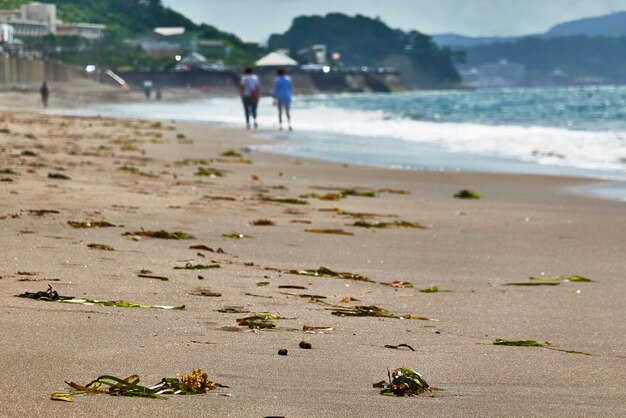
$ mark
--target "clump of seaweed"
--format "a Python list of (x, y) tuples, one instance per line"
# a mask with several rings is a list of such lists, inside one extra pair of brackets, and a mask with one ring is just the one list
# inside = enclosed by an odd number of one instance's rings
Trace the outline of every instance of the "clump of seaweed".
[(47, 291), (31, 292), (26, 292), (21, 294), (15, 295), (16, 297), (27, 298), (42, 301), (54, 301), (66, 303), (80, 304), (90, 306), (109, 306), (133, 308), (151, 308), (171, 310), (181, 310), (186, 307), (183, 305), (172, 306), (160, 305), (144, 305), (121, 300), (113, 301), (103, 301), (91, 299), (82, 299), (71, 296), (66, 296), (60, 295), (49, 285)]
[(564, 282), (593, 282), (593, 280), (587, 278), (582, 276), (575, 275), (571, 276), (554, 276), (550, 277), (542, 276), (533, 276), (529, 277), (530, 282), (520, 282), (506, 283), (505, 286), (557, 286)]
[(364, 220), (358, 220), (351, 225), (356, 227), (373, 228), (387, 228), (392, 227), (405, 228), (426, 229), (423, 225), (415, 222), (401, 221), (401, 220), (390, 222), (381, 222), (377, 221), (373, 222), (369, 222)]
[(80, 385), (73, 382), (66, 382), (75, 391), (52, 393), (50, 399), (54, 400), (71, 402), (73, 396), (85, 394), (98, 394), (116, 396), (141, 397), (156, 399), (166, 399), (164, 395), (192, 395), (203, 394), (218, 388), (227, 388), (229, 387), (210, 380), (207, 374), (202, 369), (193, 369), (190, 374), (184, 374), (178, 378), (164, 378), (157, 384), (150, 387), (139, 385), (140, 379), (138, 375), (133, 375), (123, 379), (108, 375), (101, 376), (85, 385)]
[(396, 396), (400, 397), (407, 396), (415, 396), (430, 390), (430, 387), (420, 374), (408, 368), (399, 368), (390, 373), (388, 369), (388, 377), (389, 381), (383, 381), (372, 384), (374, 388), (382, 388), (380, 395), (391, 396)]
[(224, 177), (224, 172), (220, 170), (214, 168), (198, 167), (197, 171), (193, 174), (196, 176), (204, 176), (212, 178)]
[(372, 281), (368, 278), (358, 274), (347, 272), (337, 272), (322, 266), (315, 270), (286, 270), (285, 273), (305, 276), (322, 277), (334, 277), (342, 279), (354, 280), (359, 281), (370, 282)]
[(68, 221), (68, 225), (72, 226), (74, 228), (92, 228), (111, 227), (115, 227), (117, 226), (113, 224), (106, 221), (89, 221), (85, 222), (73, 221)]
[(220, 264), (201, 265), (199, 264), (186, 263), (186, 265), (184, 266), (175, 266), (174, 269), (181, 270), (203, 270), (208, 269), (221, 268)]
[(550, 343), (546, 342), (541, 342), (533, 340), (512, 340), (496, 339), (493, 343), (493, 345), (502, 346), (528, 347), (535, 347), (548, 349), (556, 351), (564, 352), (569, 354), (590, 355), (589, 353), (571, 350), (562, 349), (554, 347), (552, 347)]
[(545, 281), (568, 282), (593, 282), (593, 280), (587, 278), (582, 276), (574, 275), (572, 276), (554, 276), (550, 277), (538, 276), (532, 276), (528, 279), (538, 281)]
[(274, 222), (268, 219), (257, 219), (259, 220), (252, 221), (251, 224), (255, 226), (274, 226), (275, 224)]
[(128, 166), (124, 165), (117, 170), (122, 171), (124, 171), (133, 174), (151, 178), (158, 178), (159, 176), (160, 175), (151, 172), (147, 172), (139, 169), (139, 168), (131, 166)]
[(462, 199), (481, 199), (482, 197), (481, 195), (475, 192), (468, 189), (464, 189), (462, 190), (461, 190), (455, 194), (454, 195), (455, 198)]
[(259, 195), (259, 200), (284, 204), (303, 205), (308, 205), (308, 202), (304, 200), (292, 198), (276, 198), (268, 196), (261, 195), (260, 197)]
[(121, 235), (126, 236), (133, 236), (148, 237), (161, 239), (188, 240), (195, 239), (195, 236), (179, 231), (169, 232), (165, 230), (151, 231), (141, 230), (139, 231), (131, 232), (127, 232)]
[(358, 306), (344, 307), (338, 306), (333, 309), (336, 309), (330, 313), (334, 315), (343, 317), (347, 316), (354, 317), (377, 317), (398, 318), (398, 317), (390, 313), (386, 309), (375, 306)]
[(343, 235), (350, 236), (355, 235), (351, 232), (346, 231), (342, 229), (320, 229), (314, 228), (312, 229), (305, 229), (305, 232), (309, 233), (326, 234)]
[(238, 239), (253, 238), (253, 236), (244, 234), (236, 233), (230, 233), (226, 234), (226, 233), (222, 235), (223, 237), (233, 239)]
[(214, 253), (218, 253), (225, 254), (224, 250), (221, 248), (214, 249), (205, 245), (193, 245), (188, 248), (191, 249), (206, 251)]
[(252, 313), (248, 316), (243, 318), (236, 319), (239, 326), (246, 326), (251, 329), (272, 329), (276, 327), (276, 324), (272, 321), (279, 319), (285, 319), (281, 316), (276, 314), (264, 313)]
[(229, 149), (221, 153), (221, 156), (224, 157), (231, 157), (242, 158), (242, 154), (232, 149)]
[(89, 248), (101, 250), (106, 251), (115, 251), (115, 248), (111, 246), (106, 244), (92, 243), (87, 245)]

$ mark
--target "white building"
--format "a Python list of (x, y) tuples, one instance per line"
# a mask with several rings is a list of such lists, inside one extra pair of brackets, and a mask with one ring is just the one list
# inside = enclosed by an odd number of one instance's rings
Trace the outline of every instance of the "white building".
[(95, 40), (102, 39), (103, 37), (106, 26), (101, 24), (79, 23), (63, 23), (57, 20), (57, 36), (78, 36), (86, 39)]
[(64, 23), (58, 20), (56, 16), (56, 4), (35, 3), (23, 4), (20, 9), (12, 10), (0, 10), (0, 23), (6, 24), (12, 26), (14, 30), (14, 36), (18, 38), (25, 37), (39, 37), (51, 34), (61, 36), (80, 36), (87, 39), (101, 39), (104, 35), (105, 25), (85, 23)]

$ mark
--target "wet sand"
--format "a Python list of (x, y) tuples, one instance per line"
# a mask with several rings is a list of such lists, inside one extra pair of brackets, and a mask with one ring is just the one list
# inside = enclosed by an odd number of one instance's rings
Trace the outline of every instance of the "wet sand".
[[(268, 141), (242, 131), (167, 121), (162, 123), (43, 115), (36, 111), (36, 104), (2, 112), (0, 123), (0, 292), (1, 416), (167, 415), (268, 416), (625, 416), (624, 391), (626, 352), (624, 348), (626, 207), (623, 203), (577, 195), (573, 190), (594, 181), (571, 178), (399, 171), (327, 163), (269, 154), (242, 152), (242, 158), (221, 156), (225, 152)], [(230, 386), (201, 396), (172, 397), (166, 401), (93, 395), (77, 396), (72, 403), (49, 401), (50, 393), (69, 390), (64, 380), (84, 384), (100, 375), (139, 375), (148, 384), (202, 367), (212, 380)], [(397, 367), (411, 367), (439, 390), (413, 398), (383, 397), (371, 386)], [(185, 305), (184, 311), (75, 305), (16, 298), (15, 294), (45, 290), (49, 284), (62, 295), (158, 305)], [(217, 312), (227, 306), (283, 315), (275, 330), (253, 331), (236, 325), (247, 314)], [(396, 316), (414, 315), (431, 320), (334, 316), (332, 306), (381, 306)], [(566, 282), (556, 286), (505, 286), (540, 274), (589, 277), (594, 283)], [(357, 228), (354, 217), (342, 213), (374, 213), (366, 222), (415, 221), (426, 228)], [(291, 274), (285, 271), (322, 268), (366, 276), (371, 282)], [(197, 237), (193, 240), (167, 240), (122, 235), (142, 230), (184, 231)], [(542, 348), (494, 346), (495, 339), (548, 341), (552, 348), (588, 353), (584, 355)], [(343, 190), (374, 191), (377, 197), (350, 196), (334, 201), (312, 197)], [(67, 221), (106, 221), (119, 226), (106, 228), (72, 228)], [(482, 200), (457, 200), (452, 195), (466, 187), (484, 195)], [(324, 334), (304, 334), (303, 325), (328, 326), (334, 329)], [(224, 177), (195, 176), (199, 167), (219, 169)], [(354, 235), (316, 234), (304, 229), (341, 229)], [(205, 270), (178, 270), (187, 263), (221, 266)], [(382, 284), (394, 281), (411, 282), (415, 288), (396, 288)], [(167, 277), (168, 281), (139, 277), (140, 270)], [(11, 97), (0, 93), (0, 108), (11, 109)], [(88, 248), (93, 243), (110, 245), (115, 252)], [(284, 198), (306, 201), (300, 205), (269, 201)], [(433, 286), (450, 292), (423, 293), (418, 290)], [(259, 219), (271, 219), (273, 226), (252, 226)], [(301, 340), (312, 342), (312, 351), (298, 348)], [(408, 343), (415, 351), (384, 346)], [(223, 234), (246, 234), (252, 238), (230, 239)], [(200, 244), (225, 253), (188, 248)], [(198, 296), (203, 290), (222, 294), (217, 297)], [(48, 173), (61, 173), (70, 179), (49, 178)], [(30, 210), (58, 210), (39, 216)], [(286, 357), (276, 354), (282, 348), (290, 350)]]

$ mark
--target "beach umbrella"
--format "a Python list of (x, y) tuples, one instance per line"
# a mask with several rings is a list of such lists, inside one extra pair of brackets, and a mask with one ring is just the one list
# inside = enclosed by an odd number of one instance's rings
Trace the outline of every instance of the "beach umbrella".
[(255, 66), (260, 67), (268, 67), (272, 66), (276, 67), (293, 66), (297, 66), (298, 64), (295, 60), (284, 54), (277, 52), (272, 52), (255, 62)]

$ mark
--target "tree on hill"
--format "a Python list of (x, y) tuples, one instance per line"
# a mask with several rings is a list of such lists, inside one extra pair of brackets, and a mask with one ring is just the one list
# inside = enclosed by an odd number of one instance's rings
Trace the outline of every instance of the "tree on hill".
[(418, 70), (428, 75), (431, 79), (444, 83), (458, 82), (460, 78), (452, 62), (451, 50), (438, 48), (428, 36), (416, 31), (406, 32), (391, 28), (379, 19), (373, 19), (359, 14), (353, 17), (338, 13), (331, 13), (324, 16), (304, 16), (294, 19), (290, 28), (283, 34), (275, 34), (270, 37), (268, 44), (270, 49), (285, 48), (295, 51), (316, 44), (326, 44), (330, 52), (340, 52), (342, 63), (349, 66), (382, 66), (387, 57), (395, 55), (407, 56)]
[[(56, 4), (57, 8), (57, 16), (61, 21), (74, 23), (87, 22), (107, 25), (106, 41), (109, 45), (113, 42), (117, 47), (111, 48), (111, 53), (115, 56), (115, 50), (129, 50), (121, 44), (121, 39), (151, 32), (156, 27), (183, 26), (189, 31), (197, 31), (202, 39), (223, 40), (226, 47), (230, 48), (232, 60), (236, 63), (248, 63), (258, 58), (264, 51), (257, 47), (251, 46), (245, 43), (234, 34), (223, 32), (213, 26), (205, 24), (198, 25), (185, 16), (169, 8), (164, 7), (161, 0), (52, 0), (45, 2)], [(22, 4), (32, 3), (32, 0), (0, 0), (0, 9), (16, 9)], [(121, 57), (113, 57), (115, 62), (119, 62)], [(68, 43), (59, 39), (58, 43)]]

